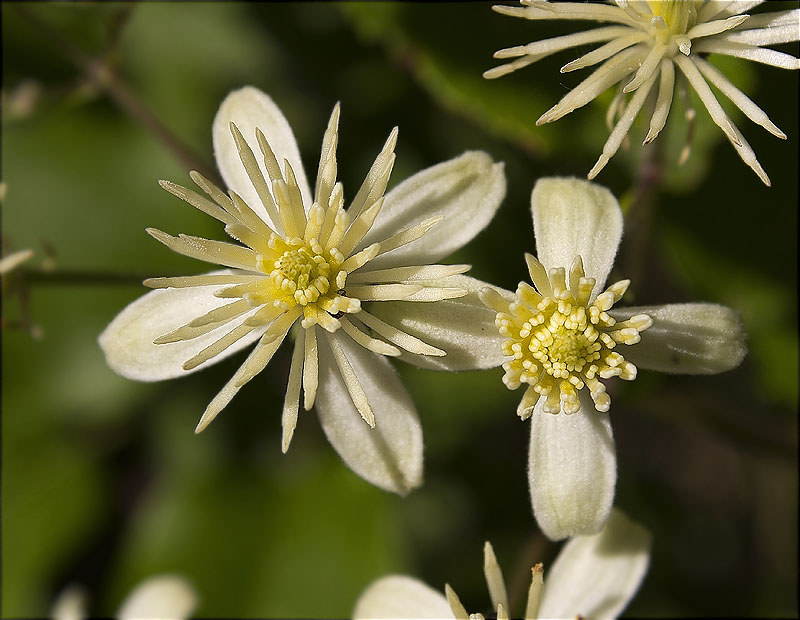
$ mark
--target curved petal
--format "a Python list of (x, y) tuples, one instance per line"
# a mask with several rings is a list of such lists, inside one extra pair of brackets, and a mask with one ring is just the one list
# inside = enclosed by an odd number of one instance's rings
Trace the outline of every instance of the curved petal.
[(318, 339), (319, 363), (319, 383), (315, 405), (323, 430), (334, 448), (345, 462), (355, 473), (376, 486), (403, 495), (422, 484), (422, 431), (415, 408), (397, 373), (385, 358), (368, 351), (353, 341), (350, 337), (339, 332), (333, 335), (340, 343), (366, 395), (375, 417), (375, 429), (370, 428), (354, 405), (326, 339)]
[(63, 591), (58, 596), (50, 612), (50, 617), (54, 620), (83, 620), (86, 616), (86, 593), (83, 587), (75, 585), (70, 585)]
[(418, 580), (406, 576), (391, 575), (376, 580), (366, 588), (357, 601), (352, 616), (354, 620), (381, 619), (434, 619), (455, 618), (444, 595)]
[(460, 248), (480, 232), (491, 220), (505, 195), (506, 181), (502, 163), (494, 163), (487, 153), (471, 151), (448, 161), (432, 166), (403, 181), (386, 195), (384, 204), (373, 227), (356, 248), (361, 249), (375, 242), (379, 242), (405, 229), (435, 216), (444, 216), (442, 220), (421, 238), (384, 254), (370, 262), (370, 268), (381, 268), (415, 264), (430, 264)]
[(615, 197), (606, 188), (582, 179), (572, 178), (542, 178), (534, 186), (531, 199), (534, 232), (538, 259), (547, 269), (562, 267), (568, 270), (578, 254), (582, 257), (586, 276), (596, 280), (595, 295), (602, 289), (613, 264), (622, 235), (623, 220), (621, 210)]
[(228, 188), (237, 192), (269, 225), (274, 227), (243, 165), (230, 129), (230, 121), (235, 123), (255, 155), (263, 174), (269, 179), (256, 138), (256, 128), (261, 130), (269, 143), (282, 170), (284, 158), (288, 160), (293, 169), (307, 210), (311, 204), (311, 194), (295, 138), (288, 122), (278, 107), (270, 97), (255, 87), (248, 86), (231, 92), (222, 102), (213, 122), (212, 133), (214, 152), (217, 166)]
[(602, 531), (594, 536), (578, 536), (566, 543), (545, 577), (545, 585), (539, 614), (539, 618), (616, 618), (632, 599), (647, 571), (651, 544), (651, 536), (647, 529), (633, 521), (618, 509), (613, 509)]
[(184, 578), (173, 575), (159, 575), (148, 579), (140, 583), (125, 599), (117, 615), (120, 620), (152, 619), (177, 620), (188, 618), (197, 604), (197, 598), (193, 589)]
[(540, 398), (533, 412), (530, 443), (528, 476), (534, 515), (542, 531), (553, 541), (576, 535), (586, 535), (598, 532), (608, 517), (613, 501), (617, 473), (614, 441), (608, 414), (596, 411), (586, 390), (580, 390), (581, 408), (576, 414), (545, 414), (542, 409), (545, 399)]
[[(384, 321), (447, 353), (441, 357), (403, 353), (400, 359), (422, 368), (434, 370), (464, 370), (493, 368), (503, 363), (506, 359), (501, 350), (501, 344), (506, 338), (500, 335), (495, 325), (495, 312), (484, 305), (478, 297), (480, 290), (488, 286), (485, 282), (466, 276), (449, 276), (442, 286), (463, 288), (469, 291), (467, 296), (430, 303), (401, 301), (367, 304), (365, 309)], [(513, 293), (500, 289), (495, 289), (513, 301)]]
[[(241, 324), (256, 308), (234, 321), (224, 324), (205, 335), (191, 340), (155, 345), (153, 340), (178, 328), (207, 312), (224, 305), (231, 303), (230, 299), (217, 298), (213, 295), (221, 286), (212, 285), (200, 287), (159, 289), (151, 291), (130, 304), (117, 315), (100, 335), (98, 340), (109, 366), (117, 373), (127, 378), (142, 381), (157, 381), (186, 375), (211, 365), (251, 344), (263, 334), (264, 328), (256, 329), (219, 354), (189, 371), (182, 369), (184, 363), (231, 330), (232, 326)], [(214, 274), (224, 274), (235, 273), (229, 270), (210, 272)]]
[(690, 303), (656, 306), (644, 306), (613, 309), (608, 313), (619, 322), (637, 314), (648, 314), (653, 320), (653, 325), (641, 334), (641, 342), (627, 347), (621, 352), (628, 361), (641, 368), (670, 373), (701, 374), (713, 374), (731, 370), (740, 364), (747, 352), (745, 333), (738, 313), (730, 308), (715, 304)]

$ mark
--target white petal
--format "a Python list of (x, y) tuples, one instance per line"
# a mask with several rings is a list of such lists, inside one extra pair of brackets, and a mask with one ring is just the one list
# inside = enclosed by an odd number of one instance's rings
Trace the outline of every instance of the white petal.
[(366, 588), (357, 601), (352, 616), (354, 620), (383, 619), (452, 619), (454, 616), (444, 595), (416, 579), (399, 575), (390, 575), (375, 581)]
[[(189, 371), (183, 369), (181, 365), (231, 330), (233, 326), (241, 324), (252, 312), (221, 326), (205, 335), (191, 340), (159, 345), (153, 344), (153, 340), (175, 330), (207, 312), (224, 305), (230, 304), (232, 300), (214, 297), (214, 293), (221, 287), (212, 285), (203, 287), (160, 289), (151, 291), (130, 304), (119, 313), (99, 336), (99, 343), (105, 354), (108, 365), (117, 373), (127, 378), (142, 381), (156, 381), (182, 376), (206, 367), (250, 345), (262, 335), (265, 328), (258, 328), (219, 354)], [(210, 272), (216, 274), (235, 273), (229, 270)]]
[(54, 620), (83, 620), (86, 615), (86, 592), (81, 586), (71, 585), (59, 594), (51, 610), (50, 615)]
[(494, 163), (485, 152), (472, 151), (424, 170), (405, 180), (387, 194), (383, 207), (373, 227), (360, 243), (357, 250), (383, 240), (411, 226), (438, 215), (444, 216), (443, 220), (420, 239), (380, 256), (370, 263), (371, 268), (382, 268), (435, 262), (463, 246), (484, 228), (492, 218), (505, 195), (506, 185), (502, 163)]
[(171, 575), (160, 575), (141, 582), (126, 598), (116, 616), (121, 620), (136, 620), (146, 619), (177, 620), (188, 618), (197, 604), (197, 599), (194, 591), (185, 579)]
[(543, 413), (544, 398), (540, 398), (533, 412), (532, 419), (528, 477), (534, 514), (541, 529), (553, 541), (576, 535), (585, 535), (597, 533), (607, 518), (613, 502), (616, 477), (616, 458), (613, 436), (608, 414), (596, 411), (586, 389), (579, 392), (582, 408), (573, 415)]
[[(365, 309), (386, 322), (418, 338), (428, 344), (445, 351), (447, 355), (440, 357), (402, 353), (401, 359), (420, 367), (435, 370), (455, 370), (484, 369), (499, 366), (506, 359), (501, 350), (501, 345), (505, 337), (500, 335), (495, 325), (495, 312), (484, 305), (478, 297), (480, 290), (488, 285), (482, 281), (466, 276), (459, 275), (446, 278), (446, 286), (466, 289), (470, 292), (466, 296), (431, 303), (409, 302), (404, 301), (368, 304)], [(512, 293), (498, 289), (512, 302), (514, 298)]]
[(746, 337), (738, 313), (730, 308), (714, 304), (693, 303), (656, 306), (642, 306), (613, 309), (608, 313), (619, 322), (637, 314), (648, 314), (653, 320), (653, 325), (641, 333), (641, 341), (620, 351), (628, 361), (641, 368), (671, 373), (698, 374), (713, 374), (730, 370), (739, 365), (747, 352)]
[(318, 339), (319, 365), (319, 384), (316, 399), (316, 407), (323, 430), (331, 443), (347, 465), (356, 473), (371, 483), (384, 489), (404, 495), (422, 483), (422, 431), (415, 408), (397, 373), (386, 359), (363, 348), (346, 335), (336, 332), (335, 337), (341, 345), (366, 394), (376, 420), (375, 429), (370, 428), (356, 409), (341, 376), (326, 339)]
[(648, 568), (651, 537), (646, 529), (617, 509), (613, 509), (602, 531), (596, 535), (575, 537), (564, 546), (550, 570), (545, 572), (545, 585), (539, 618), (574, 618), (578, 616), (588, 618), (616, 618), (627, 605), (637, 590)]
[(228, 188), (233, 190), (273, 228), (274, 224), (269, 219), (242, 163), (230, 129), (230, 121), (234, 122), (253, 151), (265, 177), (269, 180), (255, 133), (256, 127), (262, 131), (271, 147), (282, 170), (284, 158), (289, 161), (295, 174), (306, 208), (311, 208), (311, 194), (296, 142), (289, 123), (271, 98), (257, 88), (248, 86), (232, 92), (224, 99), (213, 121), (212, 136), (217, 166)]
[(547, 269), (561, 267), (568, 269), (578, 254), (583, 260), (586, 277), (596, 278), (595, 293), (602, 289), (610, 271), (621, 239), (623, 222), (621, 210), (616, 199), (610, 191), (599, 185), (578, 178), (543, 178), (536, 182), (531, 199), (534, 232), (538, 259)]

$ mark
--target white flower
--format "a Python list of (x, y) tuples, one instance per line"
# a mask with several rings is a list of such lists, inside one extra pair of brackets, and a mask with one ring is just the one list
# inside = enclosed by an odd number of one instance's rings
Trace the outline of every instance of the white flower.
[(516, 413), (523, 419), (532, 419), (528, 475), (534, 514), (544, 534), (555, 540), (578, 534), (593, 534), (601, 528), (612, 507), (616, 477), (616, 457), (609, 415), (610, 399), (601, 380), (617, 376), (628, 381), (636, 378), (637, 366), (672, 373), (708, 374), (726, 371), (739, 365), (746, 352), (743, 333), (737, 313), (726, 307), (710, 304), (682, 304), (611, 309), (628, 288), (629, 280), (620, 281), (601, 291), (612, 266), (622, 234), (622, 214), (615, 197), (606, 189), (584, 180), (552, 178), (538, 180), (532, 194), (532, 216), (538, 259), (525, 255), (534, 287), (522, 281), (514, 294), (487, 288), (481, 292), (481, 300), (497, 312), (496, 323), (505, 340), (501, 347), (506, 357), (504, 383), (511, 389), (528, 384)]
[[(496, 78), (565, 49), (596, 43), (604, 44), (562, 67), (562, 73), (602, 63), (595, 71), (537, 120), (537, 125), (554, 121), (585, 105), (614, 84), (620, 88), (608, 111), (609, 124), (619, 118), (588, 178), (594, 178), (616, 152), (651, 92), (655, 98), (645, 144), (654, 140), (664, 126), (671, 106), (676, 78), (683, 91), (687, 81), (696, 92), (715, 123), (721, 128), (741, 157), (767, 186), (770, 182), (747, 141), (725, 113), (710, 87), (709, 83), (731, 100), (747, 117), (781, 139), (787, 136), (769, 120), (766, 113), (704, 58), (709, 53), (733, 56), (785, 69), (800, 69), (800, 59), (764, 46), (797, 41), (800, 37), (800, 9), (750, 15), (742, 14), (763, 2), (757, 1), (656, 0), (652, 1), (618, 0), (609, 3), (521, 1), (522, 7), (494, 6), (498, 13), (533, 20), (580, 20), (611, 23), (612, 25), (500, 50), (495, 53), (495, 58), (518, 58), (513, 61), (486, 71), (483, 77)], [(686, 118), (694, 119), (694, 110), (689, 110)], [(689, 155), (686, 149), (680, 160)], [(627, 93), (633, 93), (626, 104)]]
[[(197, 598), (193, 589), (184, 578), (174, 575), (157, 575), (142, 581), (126, 597), (116, 615), (119, 620), (180, 620), (188, 618), (197, 605)], [(84, 590), (72, 585), (60, 594), (50, 614), (54, 620), (81, 620), (87, 616)]]
[(25, 249), (8, 254), (0, 259), (0, 275), (6, 275), (15, 269), (20, 265), (31, 258), (34, 254), (33, 249)]
[(229, 268), (197, 276), (149, 279), (144, 284), (156, 289), (125, 308), (99, 337), (110, 368), (130, 379), (153, 381), (181, 376), (217, 361), (255, 342), (254, 350), (205, 411), (195, 432), (203, 430), (249, 380), (262, 371), (294, 325), (296, 335), (283, 412), (283, 452), (288, 448), (297, 421), (301, 390), (306, 411), (315, 405), (325, 434), (348, 466), (372, 484), (403, 494), (422, 483), (422, 434), (414, 404), (385, 356), (398, 356), (423, 366), (452, 369), (486, 367), (499, 362), (475, 347), (473, 316), (487, 317), (477, 293), (482, 283), (462, 275), (470, 266), (430, 264), (464, 245), (490, 221), (505, 193), (504, 169), (483, 152), (469, 152), (416, 174), (384, 195), (395, 157), (396, 127), (346, 210), (341, 183), (336, 183), (339, 106), (335, 106), (324, 136), (315, 190), (311, 193), (292, 131), (277, 106), (263, 92), (248, 86), (227, 96), (212, 123), (216, 164), (231, 191), (227, 195), (195, 171), (190, 176), (212, 200), (183, 187), (162, 180), (165, 189), (225, 224), (225, 231), (243, 245), (148, 230), (151, 235), (178, 253)]
[[(533, 567), (525, 613), (510, 616), (534, 620), (540, 618), (614, 618), (625, 608), (636, 592), (647, 570), (651, 537), (648, 531), (618, 510), (614, 510), (602, 531), (592, 536), (576, 537), (565, 544), (544, 581), (542, 563)], [(381, 578), (369, 585), (357, 601), (353, 615), (354, 619), (403, 618), (450, 618), (484, 620), (484, 615), (480, 613), (469, 615), (450, 586), (446, 585), (444, 595), (415, 579), (406, 576), (394, 575)], [(487, 542), (484, 548), (484, 571), (494, 611), (498, 620), (509, 618), (509, 606), (504, 579), (491, 545)]]

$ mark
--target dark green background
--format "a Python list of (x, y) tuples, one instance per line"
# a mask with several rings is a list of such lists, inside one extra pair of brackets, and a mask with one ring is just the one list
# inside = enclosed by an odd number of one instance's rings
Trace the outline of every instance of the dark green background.
[[(171, 253), (144, 233), (145, 227), (223, 238), (219, 225), (158, 188), (158, 178), (188, 184), (188, 169), (69, 60), (53, 31), (106, 65), (175, 134), (211, 165), (210, 123), (227, 92), (249, 83), (269, 93), (290, 119), (308, 172), (315, 171), (324, 127), (335, 101), (342, 101), (339, 176), (350, 198), (394, 125), (401, 127), (393, 183), (468, 149), (482, 149), (506, 163), (508, 194), (497, 216), (481, 235), (449, 261), (473, 263), (472, 275), (511, 289), (526, 275), (522, 252), (534, 250), (528, 199), (536, 178), (549, 175), (586, 175), (608, 134), (602, 118), (611, 93), (552, 125), (536, 129), (533, 122), (586, 74), (558, 74), (558, 67), (579, 54), (564, 53), (491, 83), (481, 78), (494, 50), (581, 28), (580, 24), (536, 24), (494, 14), (485, 3), (457, 4), (3, 3), (2, 178), (7, 187), (2, 216), (4, 252), (31, 247), (38, 255), (4, 283), (2, 433), (2, 617), (43, 616), (66, 584), (83, 583), (90, 593), (91, 614), (111, 615), (134, 583), (155, 572), (181, 572), (193, 582), (201, 597), (199, 617), (347, 617), (362, 587), (387, 572), (410, 573), (441, 589), (449, 581), (471, 611), (489, 611), (481, 568), (483, 540), (492, 540), (519, 608), (532, 562), (551, 562), (559, 547), (540, 535), (530, 512), (526, 472), (529, 427), (513, 414), (521, 392), (508, 392), (500, 381), (502, 370), (448, 374), (400, 368), (420, 413), (426, 439), (425, 486), (403, 499), (371, 487), (347, 470), (325, 440), (313, 412), (303, 414), (289, 454), (280, 453), (280, 411), (290, 355), (286, 347), (200, 437), (191, 433), (205, 406), (241, 362), (242, 354), (186, 379), (154, 384), (135, 384), (110, 372), (95, 339), (117, 312), (144, 292), (137, 278), (203, 272), (204, 265)], [(738, 308), (748, 332), (750, 353), (739, 369), (716, 377), (682, 377), (643, 372), (634, 384), (614, 384), (612, 416), (619, 457), (618, 505), (654, 532), (651, 571), (628, 611), (633, 616), (795, 616), (797, 567), (797, 73), (711, 57), (789, 136), (779, 142), (726, 105), (774, 182), (764, 188), (699, 106), (695, 150), (683, 168), (674, 164), (686, 130), (677, 104), (660, 147), (663, 183), (653, 195), (651, 226), (628, 229), (613, 277), (637, 274), (626, 303), (710, 301)], [(630, 206), (642, 152), (640, 123), (634, 130), (629, 151), (617, 155), (597, 179)], [(33, 338), (27, 323), (40, 327), (44, 337)], [(124, 274), (123, 283), (110, 284), (108, 274)]]

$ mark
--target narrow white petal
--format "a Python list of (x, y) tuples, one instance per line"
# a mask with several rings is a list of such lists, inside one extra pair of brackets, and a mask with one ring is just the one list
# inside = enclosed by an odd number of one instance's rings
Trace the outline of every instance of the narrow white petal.
[(594, 294), (602, 290), (612, 266), (622, 234), (622, 214), (616, 198), (604, 187), (581, 179), (569, 178), (544, 178), (537, 181), (531, 197), (534, 233), (539, 261), (548, 269), (561, 267), (569, 268), (577, 255), (582, 257), (586, 276), (596, 280)]
[(428, 168), (405, 180), (386, 195), (383, 207), (372, 228), (358, 245), (357, 250), (375, 242), (380, 242), (404, 229), (436, 216), (444, 216), (443, 220), (421, 238), (378, 257), (369, 266), (374, 269), (409, 265), (434, 263), (463, 246), (482, 230), (492, 218), (505, 195), (506, 185), (502, 163), (494, 163), (485, 152), (467, 152), (460, 156)]
[(618, 150), (650, 92), (655, 82), (658, 73), (652, 73), (642, 86), (635, 92), (603, 147), (601, 155), (597, 162), (587, 175), (588, 179), (593, 179), (608, 162)]
[[(183, 364), (202, 350), (219, 339), (232, 328), (229, 324), (223, 324), (206, 334), (195, 339), (166, 344), (154, 345), (154, 340), (185, 325), (194, 319), (210, 311), (230, 303), (229, 299), (218, 298), (214, 294), (220, 287), (211, 285), (190, 288), (160, 289), (151, 291), (130, 304), (119, 313), (99, 336), (99, 343), (112, 370), (127, 378), (142, 381), (155, 381), (183, 376), (212, 364), (252, 344), (264, 332), (261, 328), (255, 330), (215, 357), (188, 371), (183, 369)], [(235, 320), (239, 324), (252, 313), (248, 313)], [(234, 273), (227, 270), (214, 272), (209, 275)]]
[(7, 255), (0, 260), (0, 274), (5, 274), (11, 271), (24, 262), (31, 258), (34, 254), (33, 250), (29, 249), (18, 251)]
[(508, 610), (508, 599), (505, 585), (505, 581), (491, 544), (487, 541), (484, 547), (484, 573), (493, 607), (502, 606)]
[(763, 46), (797, 41), (800, 36), (800, 8), (792, 10), (752, 15), (743, 28), (734, 32), (727, 33), (720, 38), (724, 40), (758, 46)]
[(728, 40), (721, 36), (708, 39), (703, 39), (693, 46), (693, 52), (716, 53), (733, 56), (784, 69), (797, 70), (800, 66), (800, 59), (788, 54), (774, 50)]
[(306, 330), (299, 328), (294, 346), (283, 409), (282, 414), (282, 452), (287, 453), (297, 423), (299, 408), (299, 401), (301, 389), (305, 350), (305, 336)]
[(368, 586), (359, 597), (352, 615), (354, 620), (391, 619), (450, 619), (454, 617), (444, 595), (418, 580), (406, 576), (390, 575), (377, 580)]
[(726, 76), (710, 63), (699, 57), (694, 60), (695, 64), (706, 79), (724, 94), (753, 122), (760, 125), (777, 137), (786, 140), (786, 135), (771, 121), (766, 113), (753, 101), (733, 84)]
[(738, 313), (730, 308), (713, 304), (691, 303), (656, 306), (642, 306), (613, 309), (608, 313), (619, 322), (638, 314), (646, 314), (652, 318), (654, 324), (641, 334), (642, 340), (637, 344), (625, 347), (624, 357), (639, 368), (671, 373), (700, 374), (714, 374), (732, 369), (739, 365), (747, 352), (746, 337)]
[(635, 594), (647, 571), (652, 537), (645, 528), (633, 521), (617, 509), (613, 509), (601, 533), (591, 536), (578, 536), (569, 541), (562, 549), (551, 569), (547, 572), (539, 618), (617, 618)]
[(288, 332), (288, 328), (276, 337), (270, 333), (265, 334), (233, 376), (223, 387), (209, 404), (201, 417), (195, 429), (196, 434), (202, 432), (229, 403), (243, 386), (251, 379), (265, 368), (284, 339)]
[[(485, 306), (479, 298), (479, 293), (486, 283), (467, 276), (451, 276), (446, 280), (449, 285), (460, 287), (469, 291), (466, 296), (434, 303), (394, 302), (368, 304), (366, 310), (387, 323), (433, 346), (446, 352), (445, 356), (437, 357), (404, 353), (400, 358), (419, 367), (436, 370), (462, 370), (491, 368), (500, 365), (505, 359), (501, 350), (502, 338), (495, 325), (495, 311)], [(498, 289), (509, 302), (515, 298), (511, 292)]]
[(318, 385), (318, 354), (316, 332), (316, 326), (312, 326), (306, 329), (305, 344), (305, 354), (303, 372), (304, 409), (307, 411), (312, 408), (316, 397), (316, 393)]
[(369, 428), (354, 405), (326, 339), (318, 340), (319, 360), (319, 384), (316, 400), (316, 407), (323, 430), (334, 448), (353, 471), (369, 482), (383, 489), (403, 495), (422, 484), (422, 431), (415, 408), (397, 373), (386, 359), (364, 349), (349, 338), (337, 338), (367, 397), (375, 416), (376, 428)]
[(194, 590), (184, 578), (173, 575), (159, 575), (148, 579), (142, 582), (133, 589), (123, 602), (116, 616), (121, 620), (162, 619), (177, 620), (188, 618), (198, 603)]
[(532, 413), (528, 476), (534, 514), (542, 532), (552, 540), (558, 540), (572, 536), (597, 533), (608, 517), (613, 501), (616, 478), (616, 456), (612, 431), (608, 413), (597, 412), (586, 390), (580, 390), (581, 409), (575, 414), (548, 414), (542, 410), (545, 399), (540, 399)]
[(248, 86), (232, 92), (224, 99), (213, 121), (212, 132), (214, 150), (217, 166), (228, 188), (237, 192), (270, 226), (275, 226), (268, 217), (255, 189), (243, 166), (233, 137), (230, 131), (230, 121), (234, 122), (258, 159), (263, 174), (268, 178), (266, 167), (259, 156), (260, 152), (255, 131), (257, 127), (263, 132), (279, 163), (288, 158), (295, 173), (305, 206), (311, 207), (311, 194), (295, 139), (287, 120), (270, 97), (256, 88)]

